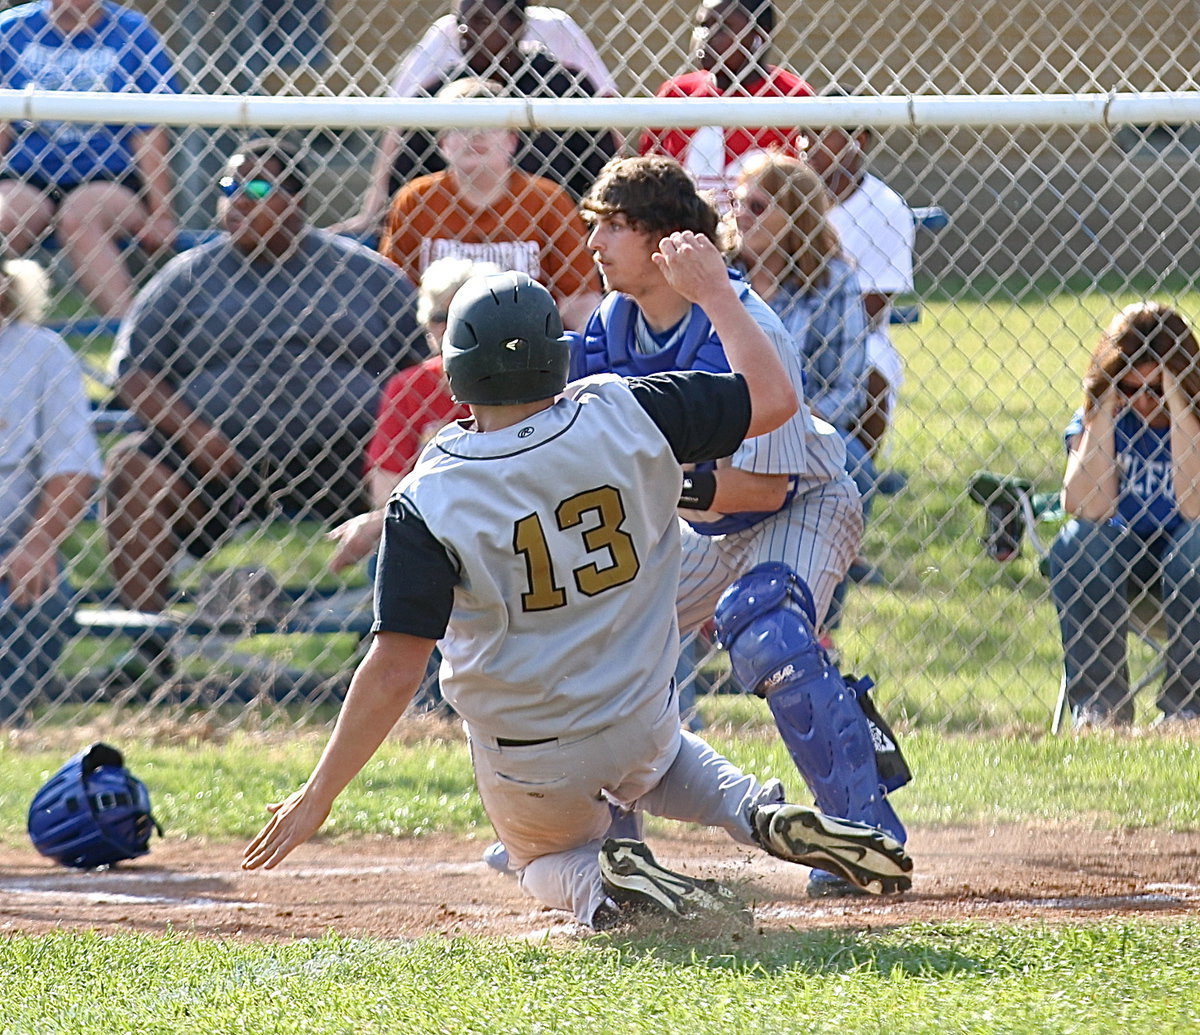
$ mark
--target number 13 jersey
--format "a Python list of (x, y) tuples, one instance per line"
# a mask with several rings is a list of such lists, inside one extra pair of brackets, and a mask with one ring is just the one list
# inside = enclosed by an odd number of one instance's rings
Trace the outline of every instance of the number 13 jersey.
[(664, 709), (679, 647), (674, 607), (681, 559), (676, 505), (682, 485), (680, 464), (728, 456), (741, 443), (750, 419), (749, 395), (739, 375), (683, 372), (628, 379), (605, 375), (574, 383), (553, 405), (506, 429), (482, 433), (463, 422), (445, 427), (425, 449), (413, 471), (401, 482), (389, 503), (377, 574), (375, 630), (441, 639), (441, 688), (446, 699), (473, 727), (494, 736), (522, 739), (581, 737), (644, 710), (650, 722)]

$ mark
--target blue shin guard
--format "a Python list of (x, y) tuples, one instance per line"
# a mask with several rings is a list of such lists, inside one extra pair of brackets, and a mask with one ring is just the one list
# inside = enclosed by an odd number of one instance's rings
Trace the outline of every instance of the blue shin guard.
[(759, 565), (730, 585), (715, 608), (719, 642), (728, 650), (734, 674), (743, 688), (766, 698), (782, 739), (798, 769), (814, 795), (817, 807), (827, 815), (868, 823), (903, 841), (907, 838), (903, 826), (886, 797), (877, 763), (872, 728), (856, 696), (856, 687), (870, 684), (848, 684), (817, 642), (814, 604), (808, 587), (792, 569), (778, 562)]

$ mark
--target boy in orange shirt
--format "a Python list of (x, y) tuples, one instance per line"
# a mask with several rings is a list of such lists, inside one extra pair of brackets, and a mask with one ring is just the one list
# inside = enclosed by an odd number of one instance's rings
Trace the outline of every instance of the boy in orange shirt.
[[(399, 190), (394, 198), (380, 252), (392, 260), (418, 285), (425, 269), (436, 260), (449, 256), (496, 263), (501, 269), (524, 272), (550, 289), (567, 328), (582, 329), (600, 299), (594, 266), (585, 245), (587, 230), (567, 190), (549, 180), (529, 175), (515, 165), (516, 134), (506, 129), (444, 130), (438, 137), (438, 145), (447, 164), (446, 170), (414, 179)], [(471, 78), (453, 81), (436, 94), (441, 99), (490, 98), (502, 96), (499, 86), (485, 79)]]

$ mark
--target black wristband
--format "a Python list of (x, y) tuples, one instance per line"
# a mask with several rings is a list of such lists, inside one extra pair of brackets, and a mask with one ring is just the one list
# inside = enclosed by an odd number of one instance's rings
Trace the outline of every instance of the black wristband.
[(683, 486), (678, 506), (685, 509), (710, 510), (714, 499), (716, 488), (716, 478), (715, 471), (705, 470), (684, 472)]

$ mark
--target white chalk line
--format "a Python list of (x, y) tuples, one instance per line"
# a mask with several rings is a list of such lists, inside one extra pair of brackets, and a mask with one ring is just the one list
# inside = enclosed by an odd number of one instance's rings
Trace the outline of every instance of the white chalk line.
[(217, 909), (228, 908), (251, 909), (274, 908), (274, 904), (253, 902), (242, 900), (221, 900), (203, 897), (182, 897), (159, 895), (143, 895), (104, 891), (76, 891), (59, 888), (49, 889), (17, 885), (7, 881), (0, 889), (4, 897), (0, 899), (0, 906), (9, 907), (20, 905), (44, 904), (48, 900), (60, 905), (82, 904), (91, 905), (164, 905), (189, 909)]

